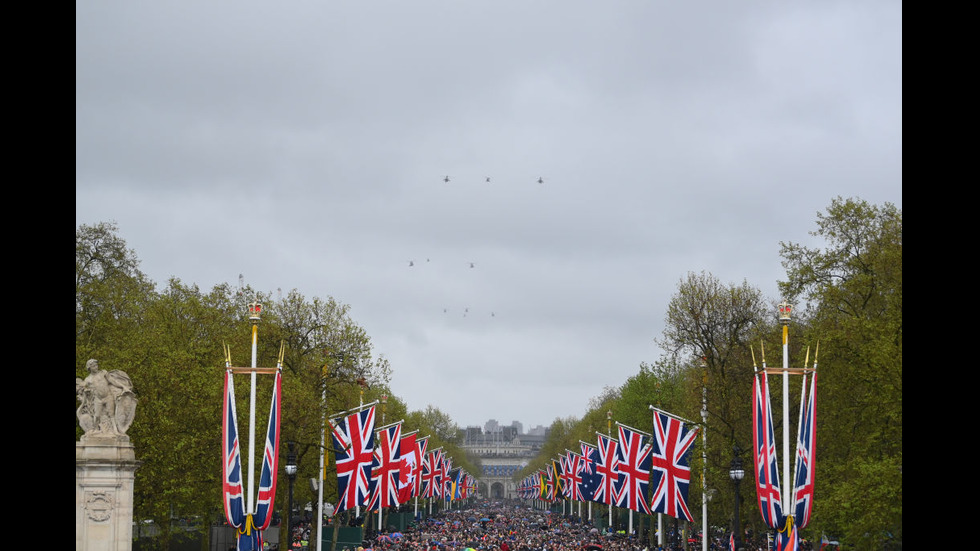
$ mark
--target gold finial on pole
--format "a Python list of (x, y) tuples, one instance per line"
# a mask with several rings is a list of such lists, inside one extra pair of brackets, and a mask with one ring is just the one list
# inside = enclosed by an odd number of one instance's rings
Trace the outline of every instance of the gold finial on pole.
[(278, 369), (281, 370), (284, 359), (285, 342), (286, 341), (282, 340), (280, 349), (278, 357), (277, 366)]
[(760, 342), (761, 354), (763, 368), (765, 368), (766, 364), (764, 346), (764, 341)]
[(806, 368), (809, 366), (809, 362), (810, 348), (811, 347), (807, 346), (807, 350), (804, 364), (804, 368)]

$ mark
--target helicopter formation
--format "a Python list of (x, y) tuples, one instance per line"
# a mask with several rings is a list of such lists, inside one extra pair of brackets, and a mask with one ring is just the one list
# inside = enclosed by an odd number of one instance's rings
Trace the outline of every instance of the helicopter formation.
[[(449, 183), (451, 180), (449, 175), (445, 175), (443, 179), (444, 183)], [(536, 181), (539, 184), (544, 184), (544, 179), (540, 175)], [(491, 183), (491, 177), (487, 176), (485, 179), (486, 183)]]

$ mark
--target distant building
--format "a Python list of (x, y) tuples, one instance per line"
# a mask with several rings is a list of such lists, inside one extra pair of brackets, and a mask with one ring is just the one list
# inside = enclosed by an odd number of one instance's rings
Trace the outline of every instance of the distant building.
[(478, 494), (485, 497), (500, 498), (515, 498), (517, 485), (515, 475), (529, 463), (531, 459), (539, 453), (550, 430), (544, 427), (538, 426), (529, 435), (522, 432), (523, 425), (515, 420), (510, 426), (502, 426), (492, 418), (481, 428), (477, 426), (469, 426), (462, 430), (463, 436), (462, 446), (467, 454), (480, 462), (482, 468), (480, 473), (471, 473), (478, 481)]

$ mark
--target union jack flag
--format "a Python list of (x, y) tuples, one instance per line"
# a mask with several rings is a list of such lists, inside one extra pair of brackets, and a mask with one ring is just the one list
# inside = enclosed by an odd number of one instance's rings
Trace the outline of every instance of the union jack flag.
[(375, 407), (371, 406), (341, 419), (333, 426), (332, 438), (336, 461), (339, 501), (335, 510), (339, 512), (368, 504), (374, 486), (371, 474), (375, 464), (374, 450), (375, 442)]
[(450, 500), (452, 497), (452, 490), (451, 486), (453, 481), (449, 474), (452, 470), (452, 458), (444, 453), (441, 453), (441, 495), (445, 500)]
[(754, 380), (753, 421), (753, 454), (758, 504), (761, 515), (766, 525), (770, 528), (776, 529), (783, 523), (782, 498), (776, 453), (776, 447), (770, 401), (768, 380), (764, 371), (756, 373)]
[(647, 494), (650, 481), (651, 468), (652, 464), (651, 447), (646, 441), (646, 437), (638, 431), (619, 425), (618, 462), (618, 469), (622, 475), (617, 492), (617, 506), (623, 507), (646, 514), (651, 514), (647, 501)]
[(689, 521), (694, 521), (687, 503), (690, 480), (689, 455), (699, 430), (689, 430), (682, 421), (655, 410), (654, 417), (653, 434), (651, 440), (651, 483), (652, 489), (651, 510)]
[(413, 497), (424, 497), (423, 479), (424, 461), (427, 454), (428, 436), (421, 439), (416, 439), (416, 450), (417, 470), (415, 485), (413, 492)]
[(428, 498), (436, 498), (441, 497), (442, 479), (441, 448), (438, 448), (427, 455), (423, 465), (422, 481), (423, 485), (423, 497)]
[(577, 501), (586, 501), (582, 489), (582, 473), (584, 466), (584, 461), (581, 455), (566, 449), (567, 456), (565, 472), (567, 476), (566, 485), (568, 498)]
[(277, 371), (275, 378), (266, 439), (255, 512), (253, 523), (258, 530), (265, 530), (271, 524), (278, 468), (281, 391), (282, 375)]
[(599, 433), (595, 467), (598, 483), (592, 500), (609, 505), (615, 504), (616, 499), (615, 489), (619, 485), (620, 473), (618, 469), (617, 446), (615, 439)]
[(400, 467), (399, 445), (401, 438), (401, 423), (396, 423), (377, 431), (378, 441), (374, 451), (375, 462), (372, 471), (372, 477), (374, 488), (368, 508), (373, 511), (379, 511), (383, 508), (398, 506), (399, 475)]
[(803, 395), (806, 399), (805, 404), (802, 409), (797, 446), (794, 494), (795, 501), (794, 522), (801, 529), (806, 527), (809, 522), (813, 506), (815, 457), (815, 434), (816, 430), (815, 419), (816, 414), (815, 405), (816, 383), (817, 374), (814, 370), (808, 396), (806, 392), (806, 379), (804, 375), (804, 391)]
[(223, 497), (225, 513), (229, 524), (237, 528), (244, 525), (246, 517), (242, 478), (242, 471), (240, 451), (240, 445), (237, 428), (237, 419), (232, 371), (227, 370), (225, 377), (225, 386), (223, 408), (222, 445)]

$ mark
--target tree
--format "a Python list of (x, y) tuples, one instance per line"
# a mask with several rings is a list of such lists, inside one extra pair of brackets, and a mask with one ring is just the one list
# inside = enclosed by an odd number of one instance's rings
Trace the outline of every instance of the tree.
[(94, 226), (81, 225), (76, 231), (76, 375), (84, 376), (86, 360), (94, 357), (104, 362), (112, 363), (119, 344), (125, 342), (126, 336), (138, 330), (143, 313), (154, 296), (154, 286), (139, 269), (139, 261), (134, 250), (128, 248), (125, 241), (116, 235), (117, 228), (114, 223), (101, 223)]
[(806, 300), (810, 318), (808, 332), (820, 340), (818, 386), (818, 435), (829, 435), (818, 439), (816, 503), (813, 522), (833, 533), (844, 534), (851, 544), (882, 548), (887, 533), (901, 542), (902, 438), (902, 211), (889, 203), (876, 207), (862, 200), (835, 198), (825, 213), (818, 214), (817, 230), (810, 233), (825, 240), (827, 248), (813, 248), (791, 243), (781, 243), (781, 254), (788, 278), (778, 284), (789, 300)]

